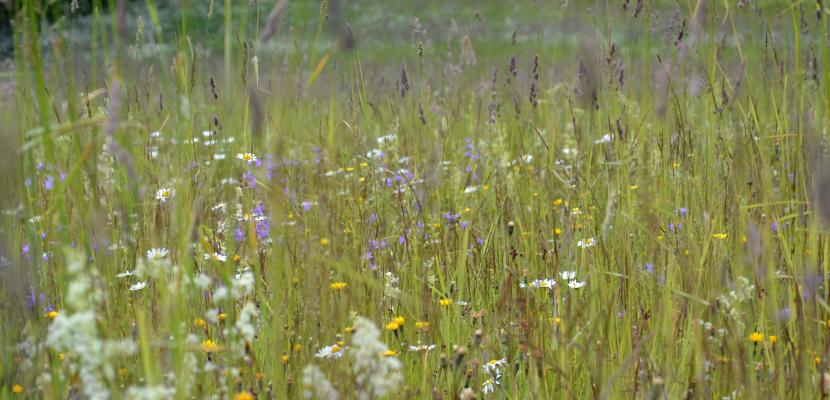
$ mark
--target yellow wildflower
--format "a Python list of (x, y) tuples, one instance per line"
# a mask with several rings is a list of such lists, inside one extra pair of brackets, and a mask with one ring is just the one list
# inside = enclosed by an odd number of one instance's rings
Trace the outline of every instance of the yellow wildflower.
[(223, 346), (220, 345), (210, 339), (206, 339), (202, 341), (201, 346), (202, 351), (207, 352), (205, 353), (219, 352), (224, 350)]
[(725, 239), (729, 236), (728, 235), (727, 233), (717, 233), (712, 236), (716, 239)]
[(756, 343), (756, 344), (761, 342), (764, 338), (763, 334), (759, 332), (754, 332), (750, 334), (748, 338), (751, 342)]
[(21, 394), (24, 392), (24, 388), (20, 385), (18, 384), (14, 384), (12, 387), (12, 392), (15, 394)]
[(254, 400), (254, 398), (248, 391), (244, 391), (235, 395), (234, 400)]
[(430, 326), (429, 322), (423, 321), (417, 321), (415, 324), (416, 329), (421, 330), (428, 330)]
[(337, 291), (345, 288), (346, 286), (347, 288), (347, 283), (345, 282), (334, 282), (330, 284), (330, 288), (333, 290)]

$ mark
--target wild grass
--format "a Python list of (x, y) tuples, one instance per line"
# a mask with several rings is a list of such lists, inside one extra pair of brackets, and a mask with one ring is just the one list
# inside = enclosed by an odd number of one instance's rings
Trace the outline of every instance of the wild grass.
[(821, 2), (565, 2), (538, 12), (535, 1), (509, 7), (487, 3), (345, 4), (344, 22), (326, 35), (330, 3), (290, 2), (264, 43), (260, 34), (277, 2), (206, 2), (176, 16), (171, 29), (168, 4), (111, 2), (88, 18), (47, 24), (38, 15), (39, 2), (23, 0), (15, 23), (13, 68), (2, 75), (2, 160), (2, 290), (0, 294), (0, 398), (334, 398), (623, 398), (815, 398), (830, 395), (830, 309), (828, 305), (830, 176), (825, 152), (830, 91), (826, 21), (830, 15)]

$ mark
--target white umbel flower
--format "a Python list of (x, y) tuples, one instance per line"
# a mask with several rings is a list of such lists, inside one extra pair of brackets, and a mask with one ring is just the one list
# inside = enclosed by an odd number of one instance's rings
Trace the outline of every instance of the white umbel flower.
[(305, 399), (325, 399), (336, 400), (339, 398), (339, 394), (334, 386), (326, 377), (322, 370), (317, 366), (313, 364), (309, 364), (304, 368), (302, 373), (303, 391), (303, 395)]
[(352, 347), (349, 353), (353, 359), (352, 369), (356, 380), (357, 394), (357, 399), (371, 399), (380, 398), (392, 393), (399, 388), (403, 381), (401, 373), (401, 363), (396, 357), (386, 357), (382, 354), (388, 350), (387, 345), (380, 340), (380, 332), (373, 322), (365, 318), (357, 317), (354, 323), (355, 331), (352, 338)]
[(147, 284), (146, 282), (137, 282), (129, 287), (130, 291), (138, 291), (143, 289), (146, 288)]

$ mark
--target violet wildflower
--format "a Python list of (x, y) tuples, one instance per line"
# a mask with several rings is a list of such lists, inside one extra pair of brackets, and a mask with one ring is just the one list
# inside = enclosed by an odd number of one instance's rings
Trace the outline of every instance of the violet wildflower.
[(653, 263), (649, 263), (651, 262), (647, 263), (644, 266), (645, 271), (649, 273), (653, 273), (654, 271), (654, 267)]
[(50, 191), (54, 189), (54, 178), (51, 174), (44, 179), (44, 181), (43, 186), (46, 191)]
[(251, 170), (247, 170), (247, 171), (243, 173), (243, 179), (246, 183), (246, 187), (250, 189), (251, 189), (255, 188), (256, 182), (256, 178), (254, 174)]

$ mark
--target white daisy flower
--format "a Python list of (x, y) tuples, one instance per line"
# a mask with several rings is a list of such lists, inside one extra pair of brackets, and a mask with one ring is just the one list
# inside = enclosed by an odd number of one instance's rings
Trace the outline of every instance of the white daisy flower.
[(163, 248), (152, 248), (146, 252), (146, 255), (147, 259), (152, 260), (160, 260), (165, 258), (169, 255), (169, 251), (167, 249)]
[(576, 272), (574, 271), (561, 271), (559, 274), (560, 278), (564, 280), (572, 280), (576, 279)]
[(431, 345), (420, 345), (420, 344), (415, 346), (411, 345), (408, 346), (409, 351), (415, 352), (419, 352), (423, 351), (424, 352), (429, 351), (435, 348), (437, 346), (433, 344)]
[(577, 246), (581, 248), (587, 248), (592, 247), (596, 244), (596, 240), (592, 237), (590, 238), (584, 239), (577, 242)]
[(486, 395), (486, 394), (493, 393), (495, 389), (495, 385), (499, 383), (494, 380), (494, 379), (491, 378), (486, 380), (482, 383), (482, 393)]
[(166, 203), (173, 195), (173, 190), (170, 188), (161, 188), (157, 190), (155, 194), (155, 198), (159, 201), (163, 203)]
[(221, 262), (225, 262), (227, 260), (227, 256), (224, 254), (217, 252), (215, 252), (211, 254), (204, 254), (204, 259), (207, 261), (213, 260)]
[(544, 279), (538, 279), (534, 280), (527, 284), (523, 283), (519, 283), (521, 288), (545, 288), (550, 289), (556, 284), (554, 278), (546, 278)]
[(594, 141), (595, 144), (600, 144), (609, 143), (613, 141), (614, 139), (613, 135), (610, 133), (606, 133), (606, 134), (601, 137), (601, 138)]
[(250, 164), (257, 161), (258, 159), (256, 155), (252, 153), (240, 153), (236, 155), (236, 158), (244, 161), (249, 164)]
[(507, 358), (503, 358), (498, 360), (494, 359), (489, 361), (482, 366), (483, 369), (486, 373), (495, 378), (498, 379), (501, 375), (503, 367), (507, 364)]
[(388, 141), (392, 141), (397, 139), (397, 136), (394, 134), (390, 134), (376, 138), (376, 142), (380, 145)]
[(144, 289), (147, 285), (147, 283), (145, 282), (139, 282), (134, 284), (129, 287), (129, 290), (134, 291), (138, 291)]
[(342, 357), (344, 352), (342, 347), (336, 344), (321, 348), (315, 355), (316, 358), (338, 358)]
[(578, 289), (586, 285), (586, 282), (582, 281), (572, 280), (568, 282), (568, 286), (573, 289)]
[(128, 277), (134, 275), (134, 272), (129, 270), (117, 274), (116, 277), (119, 278), (123, 278)]
[(150, 137), (154, 138), (158, 138), (162, 136), (161, 135), (160, 131), (154, 131), (150, 133)]

